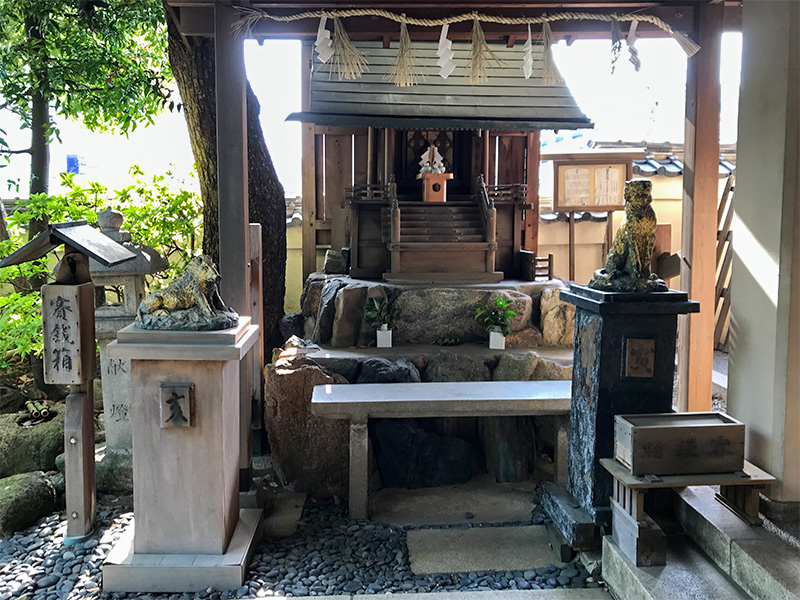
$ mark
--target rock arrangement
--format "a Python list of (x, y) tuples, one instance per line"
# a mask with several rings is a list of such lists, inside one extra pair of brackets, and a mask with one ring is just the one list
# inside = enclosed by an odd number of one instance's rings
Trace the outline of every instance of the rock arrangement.
[[(62, 546), (67, 517), (61, 512), (41, 519), (38, 524), (10, 537), (0, 538), (0, 562), (6, 566), (0, 573), (0, 599), (55, 600), (86, 597), (170, 600), (253, 598), (271, 595), (292, 597), (305, 596), (449, 591), (472, 591), (598, 587), (601, 583), (591, 576), (581, 564), (570, 563), (561, 568), (551, 564), (524, 571), (459, 573), (416, 576), (410, 571), (405, 528), (367, 521), (348, 521), (341, 506), (311, 500), (307, 503), (297, 534), (289, 538), (263, 541), (253, 557), (245, 584), (238, 590), (228, 591), (204, 590), (195, 594), (145, 595), (101, 592), (101, 564), (130, 523), (132, 515), (121, 505), (101, 505), (97, 523), (97, 535), (86, 542), (70, 547)], [(459, 528), (543, 524), (547, 519), (537, 507), (528, 523), (473, 523), (442, 527)]]
[(306, 280), (301, 298), (301, 313), (288, 314), (282, 322), (281, 331), (286, 338), (295, 335), (332, 347), (370, 346), (375, 340), (374, 330), (364, 321), (363, 307), (369, 298), (384, 297), (394, 304), (396, 315), (393, 327), (394, 344), (432, 344), (443, 338), (457, 338), (463, 342), (486, 342), (487, 332), (474, 318), (475, 303), (493, 300), (498, 295), (512, 304), (508, 307), (516, 313), (512, 320), (512, 333), (507, 338), (507, 348), (532, 348), (542, 345), (558, 346), (571, 344), (574, 325), (574, 306), (559, 301), (557, 291), (566, 287), (560, 280), (512, 284), (507, 287), (489, 286), (466, 287), (441, 285), (425, 286), (390, 284), (352, 279), (346, 276), (314, 273)]

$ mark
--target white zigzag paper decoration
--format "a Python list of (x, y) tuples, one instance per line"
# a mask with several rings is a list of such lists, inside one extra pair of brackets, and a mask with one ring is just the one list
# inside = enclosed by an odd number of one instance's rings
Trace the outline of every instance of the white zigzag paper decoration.
[(528, 79), (531, 77), (533, 70), (533, 59), (532, 50), (533, 46), (530, 25), (528, 25), (528, 33), (527, 40), (524, 46), (524, 52), (522, 68), (525, 78)]
[(452, 42), (447, 37), (449, 24), (443, 24), (441, 32), (437, 52), (438, 59), (437, 64), (440, 68), (439, 75), (446, 80), (455, 68), (456, 64), (454, 60), (454, 52), (452, 49)]
[(322, 63), (326, 63), (333, 56), (334, 52), (332, 46), (330, 31), (326, 29), (327, 16), (322, 16), (320, 20), (315, 46), (319, 59)]
[(637, 28), (638, 22), (634, 20), (631, 23), (628, 35), (626, 41), (630, 55), (629, 60), (633, 65), (636, 72), (640, 71), (641, 64), (641, 60), (638, 55), (638, 51), (635, 47), (636, 40), (638, 39), (635, 34)]

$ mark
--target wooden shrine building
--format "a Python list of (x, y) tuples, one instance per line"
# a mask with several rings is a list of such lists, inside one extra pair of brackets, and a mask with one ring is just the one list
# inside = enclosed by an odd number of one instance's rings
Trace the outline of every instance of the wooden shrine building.
[[(486, 82), (469, 83), (470, 43), (452, 42), (457, 67), (446, 79), (439, 75), (435, 42), (414, 42), (412, 46), (418, 66), (417, 85), (397, 87), (389, 74), (398, 51), (396, 42), (356, 42), (370, 69), (356, 80), (340, 79), (305, 46), (306, 96), (309, 109), (288, 118), (313, 125), (313, 135), (304, 136), (303, 167), (310, 176), (303, 181), (304, 217), (310, 234), (304, 238), (303, 255), (314, 257), (319, 249), (350, 247), (350, 275), (355, 277), (429, 281), (495, 281), (522, 276), (528, 270), (522, 250), (537, 251), (539, 129), (573, 129), (592, 127), (563, 82), (545, 86), (542, 80), (543, 51), (540, 45), (532, 47), (533, 71), (530, 79), (523, 76), (523, 51), (495, 44)], [(419, 158), (431, 145), (439, 149), (449, 181), (433, 184), (440, 201), (424, 201)]]

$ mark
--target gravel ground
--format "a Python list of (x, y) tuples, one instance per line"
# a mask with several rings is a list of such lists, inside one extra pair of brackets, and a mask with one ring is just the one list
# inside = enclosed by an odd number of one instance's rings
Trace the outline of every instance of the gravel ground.
[[(273, 596), (294, 596), (342, 594), (371, 594), (413, 592), (466, 591), (595, 587), (601, 585), (579, 564), (571, 563), (560, 569), (551, 564), (526, 571), (486, 572), (417, 576), (410, 572), (405, 528), (366, 521), (350, 521), (342, 508), (331, 503), (308, 501), (297, 534), (289, 538), (263, 541), (256, 551), (244, 587), (232, 592), (208, 590), (194, 594), (162, 595), (102, 593), (100, 568), (108, 552), (130, 522), (132, 515), (128, 506), (103, 500), (98, 513), (96, 536), (85, 543), (66, 548), (61, 544), (66, 525), (64, 513), (53, 515), (24, 531), (0, 540), (0, 600), (70, 600), (94, 598), (202, 599), (219, 600)], [(529, 522), (488, 524), (472, 523), (446, 527), (476, 527), (544, 524), (546, 517), (538, 508), (533, 511)]]

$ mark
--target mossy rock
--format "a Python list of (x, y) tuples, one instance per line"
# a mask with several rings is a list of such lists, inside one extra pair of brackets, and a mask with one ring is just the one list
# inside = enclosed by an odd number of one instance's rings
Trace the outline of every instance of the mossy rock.
[(49, 479), (40, 471), (23, 473), (0, 479), (0, 536), (7, 536), (33, 525), (38, 519), (51, 513), (56, 508), (56, 491)]
[(55, 469), (55, 457), (64, 451), (64, 407), (55, 408), (58, 413), (47, 421), (28, 427), (19, 424), (28, 417), (27, 413), (0, 414), (0, 477), (7, 477), (14, 474), (35, 471), (47, 471)]

